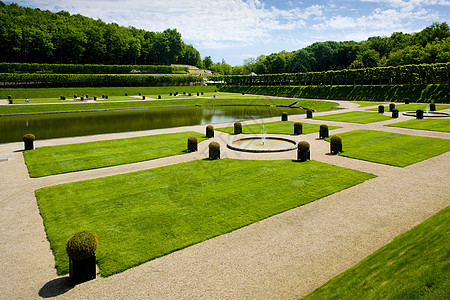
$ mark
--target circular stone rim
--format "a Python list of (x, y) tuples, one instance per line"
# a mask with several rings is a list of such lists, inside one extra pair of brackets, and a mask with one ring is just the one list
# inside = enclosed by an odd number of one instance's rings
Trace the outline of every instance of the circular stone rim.
[[(423, 118), (442, 118), (449, 117), (450, 115), (450, 114), (442, 112), (430, 111), (428, 111), (428, 116), (424, 110)], [(416, 112), (417, 111), (407, 111), (409, 112), (404, 112), (403, 115), (413, 117), (417, 117)], [(433, 115), (430, 115), (431, 114)]]
[(261, 137), (255, 136), (252, 137), (246, 137), (240, 138), (230, 141), (227, 145), (227, 147), (233, 150), (247, 152), (261, 153), (268, 152), (281, 152), (293, 150), (297, 148), (297, 142), (293, 140), (287, 138), (277, 137), (264, 137), (267, 139), (284, 141), (293, 144), (291, 147), (280, 148), (276, 149), (249, 149), (243, 148), (233, 145), (234, 142), (246, 140), (261, 139)]

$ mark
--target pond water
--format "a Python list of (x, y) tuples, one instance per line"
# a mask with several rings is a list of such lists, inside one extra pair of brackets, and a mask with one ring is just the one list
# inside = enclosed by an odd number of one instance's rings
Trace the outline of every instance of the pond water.
[(33, 133), (39, 139), (80, 136), (109, 133), (135, 131), (206, 124), (212, 124), (278, 116), (283, 112), (299, 114), (304, 110), (286, 108), (245, 106), (243, 107), (189, 107), (142, 110), (78, 113), (49, 114), (43, 115), (13, 116), (6, 116), (0, 117), (0, 143), (22, 141), (22, 136), (27, 133)]

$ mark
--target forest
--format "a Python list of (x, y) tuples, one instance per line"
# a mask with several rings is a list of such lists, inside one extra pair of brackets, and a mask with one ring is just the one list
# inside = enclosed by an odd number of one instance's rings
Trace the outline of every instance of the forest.
[(99, 19), (95, 20), (78, 14), (72, 15), (64, 10), (57, 13), (22, 7), (14, 3), (7, 5), (0, 1), (0, 62), (38, 63), (91, 64), (165, 65), (176, 64), (184, 64), (200, 66), (202, 63), (200, 54), (193, 46), (185, 44), (181, 38), (181, 34), (175, 29), (167, 29), (162, 32), (151, 32), (131, 27), (124, 27), (114, 23), (108, 24)]

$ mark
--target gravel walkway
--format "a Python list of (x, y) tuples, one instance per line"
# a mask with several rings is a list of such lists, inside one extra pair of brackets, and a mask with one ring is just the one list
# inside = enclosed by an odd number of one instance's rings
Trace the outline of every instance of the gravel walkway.
[[(207, 157), (207, 142), (200, 143), (199, 152), (120, 166), (31, 179), (28, 175), (21, 151), (23, 143), (0, 144), (0, 219), (2, 225), (0, 231), (0, 299), (29, 299), (57, 297), (64, 299), (297, 299), (317, 288), (336, 275), (344, 271), (391, 240), (449, 205), (450, 152), (404, 168), (399, 168), (327, 154), (330, 146), (315, 133), (293, 138), (308, 141), (313, 149), (311, 159), (376, 174), (378, 177), (309, 204), (272, 217), (235, 231), (184, 249), (107, 278), (101, 278), (72, 287), (68, 283), (68, 276), (58, 277), (54, 268), (54, 261), (35, 199), (34, 190), (41, 187), (152, 168)], [(414, 130), (381, 126), (412, 118), (404, 117), (365, 125), (305, 119), (304, 115), (289, 116), (292, 121), (343, 126), (331, 134), (362, 128), (450, 139), (449, 133)], [(57, 145), (192, 130), (204, 133), (205, 125), (179, 128), (37, 141), (35, 146)], [(242, 159), (296, 159), (296, 150), (282, 153), (256, 154), (231, 151), (224, 145), (235, 137), (216, 131), (215, 140), (222, 144), (222, 157)], [(359, 108), (355, 103), (337, 100), (346, 111), (364, 110), (369, 107)], [(334, 112), (316, 112), (314, 116), (338, 113)], [(280, 118), (270, 118), (258, 121), (271, 122)], [(233, 125), (229, 123), (214, 126), (220, 127)]]

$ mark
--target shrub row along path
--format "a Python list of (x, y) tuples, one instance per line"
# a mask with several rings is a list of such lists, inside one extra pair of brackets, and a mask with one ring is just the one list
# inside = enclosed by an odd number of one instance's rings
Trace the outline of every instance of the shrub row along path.
[[(132, 164), (32, 179), (28, 175), (21, 151), (23, 143), (0, 144), (0, 218), (2, 226), (0, 232), (0, 299), (30, 299), (54, 297), (67, 299), (296, 299), (314, 290), (336, 275), (344, 271), (396, 237), (449, 205), (450, 152), (404, 168), (395, 167), (332, 155), (328, 155), (330, 145), (315, 133), (290, 138), (308, 141), (311, 145), (311, 159), (375, 174), (379, 177), (305, 205), (277, 215), (243, 228), (184, 249), (107, 278), (101, 278), (71, 287), (66, 276), (58, 277), (54, 268), (54, 261), (35, 199), (34, 190), (42, 187), (158, 167), (207, 157), (208, 141), (201, 143), (198, 152)], [(305, 119), (304, 115), (289, 116), (291, 121), (343, 126), (331, 134), (362, 128), (450, 139), (450, 133), (424, 131), (382, 126), (411, 118), (402, 116), (398, 119), (364, 125)], [(36, 147), (193, 130), (204, 133), (205, 125), (179, 128), (36, 141)], [(214, 140), (221, 144), (222, 158), (251, 159), (296, 159), (296, 151), (267, 154), (236, 152), (226, 148), (226, 143), (236, 137), (216, 131)], [(320, 115), (367, 109), (350, 102), (336, 101), (346, 110), (316, 113)], [(243, 123), (278, 121), (279, 117)], [(215, 124), (215, 128), (233, 124)]]

